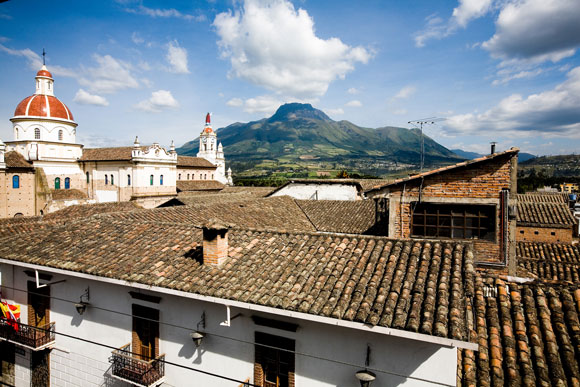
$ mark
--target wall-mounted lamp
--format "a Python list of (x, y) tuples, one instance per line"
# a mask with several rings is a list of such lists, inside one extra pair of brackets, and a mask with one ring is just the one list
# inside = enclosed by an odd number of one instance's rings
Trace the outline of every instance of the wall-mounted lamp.
[[(87, 287), (84, 292), (80, 297), (79, 303), (75, 303), (75, 307), (78, 314), (82, 316), (85, 311), (87, 306), (90, 305), (88, 301), (90, 296), (89, 293), (89, 287)], [(84, 296), (84, 301), (83, 299)]]
[(361, 387), (370, 387), (371, 383), (376, 379), (376, 375), (372, 372), (367, 370), (368, 365), (369, 367), (370, 359), (370, 355), (371, 351), (369, 345), (367, 345), (367, 348), (365, 364), (365, 369), (363, 370), (358, 371), (355, 373), (355, 377), (359, 380)]
[(190, 335), (196, 347), (199, 347), (201, 344), (202, 340), (205, 336), (206, 335), (202, 332), (197, 331), (190, 333)]
[(200, 347), (203, 338), (205, 337), (205, 333), (203, 333), (200, 329), (200, 325), (202, 329), (205, 329), (206, 324), (205, 321), (206, 316), (205, 315), (205, 311), (204, 311), (201, 316), (200, 320), (197, 324), (197, 330), (194, 332), (190, 333), (190, 337), (191, 337), (196, 347)]

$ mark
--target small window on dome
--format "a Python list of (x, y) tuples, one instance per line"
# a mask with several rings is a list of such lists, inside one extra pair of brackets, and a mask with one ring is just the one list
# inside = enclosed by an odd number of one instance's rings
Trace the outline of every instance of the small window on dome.
[(63, 131), (61, 130), (59, 130), (58, 135), (58, 140), (61, 141), (63, 140)]
[(19, 131), (17, 127), (15, 130), (15, 139), (18, 140), (19, 138)]
[(40, 130), (39, 128), (35, 128), (34, 131), (35, 139), (40, 139)]

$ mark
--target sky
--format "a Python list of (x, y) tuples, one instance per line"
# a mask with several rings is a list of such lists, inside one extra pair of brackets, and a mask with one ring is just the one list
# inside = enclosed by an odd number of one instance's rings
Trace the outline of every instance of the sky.
[(55, 79), (54, 94), (70, 108), (78, 125), (77, 141), (86, 147), (131, 145), (136, 135), (142, 143), (182, 144), (199, 136), (207, 112), (211, 112), (214, 130), (236, 122), (248, 122), (270, 116), (284, 102), (304, 102), (324, 111), (334, 120), (347, 120), (357, 125), (372, 128), (387, 126), (414, 127), (407, 122), (436, 117), (435, 124), (424, 125), (425, 133), (448, 148), (487, 153), (491, 141), (497, 142), (499, 151), (516, 145), (524, 152), (540, 155), (576, 153), (580, 143), (580, 8), (577, 0), (458, 0), (451, 1), (319, 0), (235, 0), (155, 1), (151, 0), (51, 1), (10, 1), (0, 3), (0, 124), (0, 138), (5, 141), (13, 140), (11, 118), (19, 101), (34, 93), (34, 77), (42, 64), (42, 50), (46, 49), (46, 64)]

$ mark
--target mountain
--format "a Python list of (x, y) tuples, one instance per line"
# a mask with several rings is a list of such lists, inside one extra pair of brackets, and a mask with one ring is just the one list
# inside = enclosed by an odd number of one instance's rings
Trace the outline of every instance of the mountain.
[[(473, 159), (478, 158), (484, 156), (484, 155), (474, 152), (464, 151), (460, 149), (452, 149), (451, 151), (457, 155), (463, 158), (468, 159)], [(536, 158), (536, 156), (528, 153), (523, 152), (519, 152), (518, 155), (518, 162), (523, 162)]]
[[(419, 130), (387, 126), (375, 129), (360, 127), (346, 120), (334, 121), (324, 113), (308, 104), (291, 103), (280, 106), (272, 117), (247, 123), (235, 123), (217, 130), (218, 138), (223, 144), (227, 159), (231, 161), (252, 161), (256, 164), (263, 160), (274, 160), (278, 162), (293, 162), (311, 160), (331, 162), (347, 162), (351, 163), (372, 162), (403, 163), (417, 165), (420, 161), (421, 134)], [(425, 165), (457, 162), (461, 159), (452, 152), (425, 135)], [(200, 143), (196, 138), (176, 150), (183, 155), (196, 155)]]

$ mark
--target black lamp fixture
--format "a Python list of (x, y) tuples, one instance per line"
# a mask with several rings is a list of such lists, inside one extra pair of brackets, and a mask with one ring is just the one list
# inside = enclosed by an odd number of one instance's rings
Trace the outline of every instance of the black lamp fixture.
[(80, 297), (79, 303), (75, 303), (75, 308), (78, 314), (82, 316), (85, 311), (87, 306), (90, 305), (88, 301), (89, 301), (89, 287), (87, 287), (84, 292)]
[(370, 361), (370, 354), (371, 350), (369, 345), (367, 345), (367, 350), (365, 364), (365, 368), (364, 370), (360, 370), (355, 373), (355, 377), (359, 380), (361, 387), (370, 387), (371, 383), (376, 379), (376, 375), (372, 372), (367, 369), (369, 365)]
[(202, 314), (200, 321), (197, 324), (197, 330), (191, 333), (190, 334), (190, 338), (191, 337), (196, 347), (200, 347), (202, 340), (205, 336), (204, 332), (200, 330), (200, 325), (204, 330), (206, 325), (205, 322), (205, 310)]

